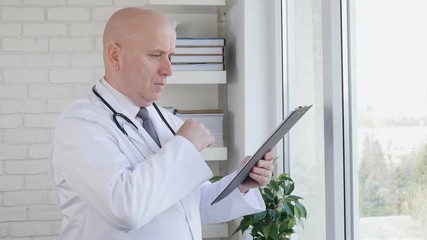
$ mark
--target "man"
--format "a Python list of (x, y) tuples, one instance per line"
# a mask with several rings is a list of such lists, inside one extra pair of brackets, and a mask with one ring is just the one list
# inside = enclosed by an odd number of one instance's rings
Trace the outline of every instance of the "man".
[[(104, 52), (105, 76), (95, 85), (93, 93), (73, 103), (59, 118), (55, 131), (55, 138), (50, 164), (51, 176), (63, 215), (62, 240), (86, 239), (91, 240), (132, 240), (136, 239), (171, 240), (201, 239), (201, 223), (214, 223), (228, 221), (243, 215), (258, 212), (266, 208), (257, 188), (268, 183), (272, 176), (274, 154), (269, 153), (250, 172), (251, 180), (245, 182), (225, 199), (214, 205), (210, 204), (219, 192), (231, 179), (235, 173), (225, 177), (220, 182), (212, 184), (208, 181), (213, 175), (199, 153), (215, 140), (203, 125), (194, 120), (182, 121), (163, 109), (154, 107), (153, 101), (158, 100), (168, 78), (172, 73), (170, 58), (175, 49), (176, 33), (167, 19), (161, 15), (146, 9), (126, 8), (115, 13), (106, 25), (103, 38)], [(147, 121), (138, 116), (143, 109), (147, 110), (155, 132), (153, 137), (143, 126)]]

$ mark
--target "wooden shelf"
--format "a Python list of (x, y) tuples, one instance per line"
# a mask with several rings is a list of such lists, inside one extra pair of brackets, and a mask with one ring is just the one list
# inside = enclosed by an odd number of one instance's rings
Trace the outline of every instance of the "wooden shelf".
[(228, 238), (228, 225), (225, 223), (220, 223), (222, 224), (217, 224), (203, 225), (202, 228), (202, 237), (205, 238)]
[(149, 0), (148, 3), (150, 5), (185, 5), (204, 6), (224, 6), (225, 4), (225, 0)]
[(205, 161), (223, 161), (227, 160), (227, 148), (225, 147), (209, 147), (205, 149), (201, 152), (201, 153)]
[(167, 79), (167, 84), (226, 84), (226, 71), (174, 71), (173, 75)]

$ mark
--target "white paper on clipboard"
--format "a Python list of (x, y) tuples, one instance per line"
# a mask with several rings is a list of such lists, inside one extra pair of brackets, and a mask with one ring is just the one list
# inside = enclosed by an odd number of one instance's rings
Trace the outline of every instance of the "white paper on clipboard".
[(251, 170), (260, 159), (269, 151), (275, 147), (275, 146), (285, 135), (301, 118), (313, 105), (307, 106), (301, 106), (297, 108), (290, 112), (286, 118), (280, 123), (273, 133), (261, 146), (245, 165), (243, 166), (232, 180), (225, 188), (215, 199), (211, 204), (212, 205), (218, 202), (227, 196), (243, 182), (248, 176)]

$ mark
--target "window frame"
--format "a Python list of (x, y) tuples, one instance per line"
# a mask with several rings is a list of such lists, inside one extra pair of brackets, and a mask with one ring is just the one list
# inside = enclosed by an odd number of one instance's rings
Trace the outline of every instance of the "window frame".
[[(326, 209), (325, 222), (326, 234), (325, 239), (358, 239), (357, 232), (358, 225), (355, 221), (358, 217), (357, 165), (352, 160), (353, 127), (351, 123), (352, 115), (351, 107), (352, 97), (352, 88), (350, 76), (350, 58), (348, 48), (351, 43), (348, 32), (349, 0), (323, 0), (321, 11), (322, 31), (323, 91), (324, 131), (325, 187), (325, 204)], [(292, 62), (287, 59), (287, 48), (284, 48), (283, 55), (283, 89), (283, 108), (285, 112), (289, 107), (289, 91), (293, 91), (287, 86), (288, 79), (292, 78), (287, 70), (292, 67)], [(292, 31), (288, 17), (289, 9), (293, 7), (288, 0), (282, 0), (283, 9), (282, 30), (288, 33)], [(289, 143), (293, 139), (286, 138), (284, 142), (283, 151), (285, 162), (283, 171), (292, 174), (289, 152)], [(288, 47), (292, 40), (284, 38), (282, 45)]]
[[(336, 0), (326, 0), (322, 2), (322, 29), (323, 91), (324, 131), (325, 187), (325, 198), (326, 215), (325, 217), (326, 239), (352, 239), (353, 227), (348, 223), (353, 223), (352, 210), (354, 205), (352, 199), (353, 192), (351, 188), (352, 183), (353, 169), (350, 163), (351, 129), (349, 123), (350, 118), (349, 103), (349, 89), (348, 78), (344, 76), (346, 75), (349, 69), (344, 66), (347, 62), (345, 27), (346, 21), (343, 21), (346, 15), (344, 11), (346, 5), (344, 1)], [(289, 171), (289, 157), (288, 144), (285, 143), (284, 152), (286, 159), (285, 170)], [(287, 99), (288, 87), (284, 92), (284, 99)], [(288, 78), (292, 76), (284, 74)], [(288, 139), (286, 142), (292, 141), (292, 139)], [(287, 29), (286, 24), (283, 28)], [(282, 44), (288, 44), (287, 41)], [(288, 61), (287, 64), (293, 64)]]

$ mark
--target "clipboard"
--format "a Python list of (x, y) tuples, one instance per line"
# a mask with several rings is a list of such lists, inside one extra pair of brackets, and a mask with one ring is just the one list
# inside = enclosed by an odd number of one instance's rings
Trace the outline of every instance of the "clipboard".
[(267, 139), (250, 159), (246, 163), (238, 172), (232, 180), (225, 188), (215, 199), (211, 204), (212, 205), (218, 202), (227, 196), (243, 182), (248, 176), (251, 170), (260, 159), (269, 151), (275, 147), (275, 146), (285, 135), (301, 118), (313, 105), (309, 105), (307, 106), (301, 106), (291, 111), (288, 115), (277, 127), (271, 136)]

